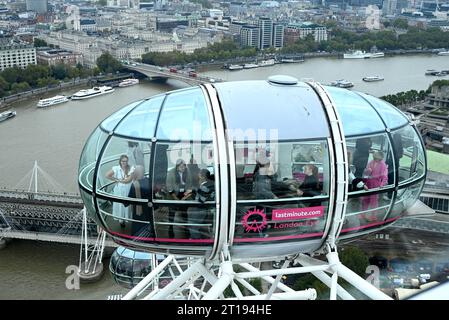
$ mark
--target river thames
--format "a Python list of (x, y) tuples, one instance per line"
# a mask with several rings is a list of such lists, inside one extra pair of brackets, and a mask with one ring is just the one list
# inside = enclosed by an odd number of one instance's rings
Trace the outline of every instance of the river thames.
[[(78, 161), (85, 142), (89, 135), (104, 118), (131, 102), (171, 90), (186, 87), (183, 83), (169, 80), (165, 85), (143, 81), (138, 85), (125, 88), (116, 88), (114, 93), (86, 100), (69, 102), (44, 109), (35, 108), (39, 97), (16, 103), (9, 108), (17, 111), (17, 117), (0, 123), (0, 187), (9, 188), (28, 188), (30, 181), (27, 175), (33, 167), (34, 161), (58, 183), (63, 192), (78, 193), (77, 180)], [(200, 72), (205, 75), (227, 81), (238, 80), (262, 80), (276, 74), (285, 74), (304, 80), (313, 80), (326, 84), (337, 79), (345, 79), (354, 83), (352, 90), (360, 91), (377, 96), (396, 93), (413, 89), (426, 90), (431, 83), (438, 79), (449, 79), (449, 77), (433, 77), (424, 75), (427, 69), (449, 70), (449, 56), (423, 55), (399, 56), (365, 60), (349, 60), (333, 58), (320, 58), (308, 59), (304, 63), (284, 64), (261, 68), (237, 71), (231, 71), (219, 69)], [(79, 246), (13, 240), (6, 249), (0, 250), (0, 299), (105, 299), (108, 295), (127, 291), (114, 284), (108, 270), (100, 282), (94, 284), (82, 285), (81, 290), (73, 291), (65, 288), (65, 270), (68, 265), (77, 265), (79, 258)], [(377, 75), (384, 77), (384, 81), (369, 83), (362, 82), (362, 77)], [(42, 180), (38, 186), (41, 191), (55, 190)], [(78, 89), (72, 89), (60, 93), (70, 95)]]

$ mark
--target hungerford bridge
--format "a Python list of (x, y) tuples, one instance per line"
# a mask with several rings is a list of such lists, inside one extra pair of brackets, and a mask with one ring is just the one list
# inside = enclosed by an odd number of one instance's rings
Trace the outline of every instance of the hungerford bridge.
[[(0, 247), (4, 242), (3, 238), (12, 239), (20, 239), (80, 244), (84, 243), (93, 245), (101, 232), (93, 221), (83, 215), (83, 203), (81, 197), (76, 194), (44, 192), (38, 190), (38, 175), (45, 179), (50, 181), (55, 190), (64, 190), (55, 181), (51, 182), (52, 178), (47, 174), (35, 163), (34, 167), (31, 172), (31, 177), (28, 189), (26, 190), (0, 188)], [(419, 199), (438, 213), (434, 216), (423, 218), (411, 218), (401, 219), (394, 224), (395, 227), (410, 228), (436, 232), (449, 233), (449, 189), (445, 188), (425, 187)], [(118, 247), (112, 240), (106, 239), (105, 245), (111, 247)], [(86, 231), (83, 233), (83, 226)]]

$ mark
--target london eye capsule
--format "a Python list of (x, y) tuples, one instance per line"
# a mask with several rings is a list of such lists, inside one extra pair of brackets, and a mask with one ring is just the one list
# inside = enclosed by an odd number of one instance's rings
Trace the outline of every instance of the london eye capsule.
[(389, 225), (405, 214), (418, 198), (426, 177), (426, 159), (422, 141), (413, 123), (400, 111), (389, 103), (366, 94), (297, 80), (287, 76), (274, 76), (265, 81), (241, 81), (206, 84), (161, 94), (129, 104), (102, 121), (88, 139), (81, 156), (79, 168), (80, 192), (90, 216), (120, 244), (144, 251), (199, 256), (213, 259), (225, 249), (235, 257), (275, 257), (298, 253), (309, 253), (322, 249), (328, 238), (343, 239), (356, 237)]

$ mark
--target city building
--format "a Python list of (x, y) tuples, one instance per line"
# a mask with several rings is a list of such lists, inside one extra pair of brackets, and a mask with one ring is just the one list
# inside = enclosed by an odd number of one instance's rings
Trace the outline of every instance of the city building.
[(85, 32), (90, 31), (96, 31), (97, 29), (97, 25), (95, 20), (90, 18), (80, 18), (74, 20), (74, 30), (77, 31), (81, 31)]
[(379, 8), (375, 5), (369, 5), (366, 9), (366, 16), (367, 16), (366, 20), (365, 25), (368, 30), (379, 30), (380, 28), (380, 12)]
[(33, 11), (39, 14), (46, 13), (48, 10), (48, 1), (46, 0), (26, 0), (26, 9), (29, 11)]
[(240, 33), (240, 45), (243, 47), (254, 47), (258, 48), (260, 47), (259, 43), (260, 35), (260, 29), (256, 26), (248, 25), (246, 25), (241, 28)]
[(189, 26), (189, 21), (184, 19), (179, 19), (161, 18), (157, 18), (156, 23), (156, 30), (161, 31), (168, 32), (172, 32), (174, 28), (178, 27), (179, 26)]
[(289, 41), (296, 39), (305, 39), (309, 34), (313, 34), (315, 42), (328, 41), (327, 27), (310, 22), (306, 22), (301, 24), (290, 24), (285, 28), (286, 36), (286, 43), (293, 43)]
[(431, 88), (431, 93), (427, 96), (429, 105), (434, 107), (438, 107), (449, 108), (449, 86), (443, 86), (439, 87), (438, 85), (433, 85)]
[(76, 53), (61, 49), (52, 49), (50, 50), (37, 51), (37, 61), (42, 64), (47, 64), (45, 65), (53, 66), (59, 64), (71, 65), (74, 66), (78, 64), (78, 63), (83, 64), (83, 57), (81, 53)]
[(2, 70), (16, 66), (22, 68), (26, 68), (30, 64), (37, 64), (36, 54), (36, 50), (33, 46), (29, 45), (4, 44), (3, 44), (0, 44), (0, 69)]
[(272, 46), (275, 48), (282, 48), (284, 44), (284, 25), (275, 23), (274, 25), (273, 23), (273, 39)]
[(259, 49), (266, 49), (272, 46), (273, 40), (273, 22), (271, 19), (262, 17), (258, 19), (259, 35)]
[(395, 15), (397, 8), (397, 0), (385, 0), (383, 4), (383, 6), (382, 10), (384, 15), (391, 16)]

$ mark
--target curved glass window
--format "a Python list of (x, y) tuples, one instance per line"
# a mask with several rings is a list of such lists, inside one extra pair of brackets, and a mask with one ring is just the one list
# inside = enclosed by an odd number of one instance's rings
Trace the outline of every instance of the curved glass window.
[(215, 203), (216, 199), (215, 190), (214, 161), (212, 143), (207, 142), (201, 143), (171, 143), (157, 142), (155, 148), (153, 183), (152, 189), (155, 206), (154, 218), (156, 241), (163, 242), (172, 242), (189, 244), (208, 245), (212, 244), (215, 232)]
[(356, 93), (343, 89), (327, 86), (326, 89), (334, 101), (343, 126), (345, 136), (360, 135), (364, 135), (376, 132), (381, 132), (385, 130), (385, 126), (377, 113), (369, 103), (361, 99)]
[(95, 130), (88, 139), (82, 152), (79, 164), (79, 181), (82, 186), (89, 190), (92, 190), (93, 182), (94, 171), (96, 163), (100, 151), (104, 144), (106, 140), (108, 135), (98, 127)]
[(395, 148), (395, 155), (399, 168), (399, 183), (402, 184), (412, 180), (420, 179), (425, 173), (425, 159), (424, 150), (419, 136), (412, 126), (407, 126), (403, 128), (392, 132), (393, 141)]
[(105, 224), (107, 229), (111, 234), (138, 241), (154, 241), (154, 227), (152, 221), (152, 212), (146, 203), (142, 204), (130, 203), (123, 203), (115, 201), (101, 199), (97, 199), (101, 217)]
[(382, 192), (368, 195), (356, 194), (350, 196), (347, 203), (345, 220), (341, 232), (342, 236), (344, 234), (366, 230), (364, 229), (379, 227), (385, 223), (388, 212), (392, 203), (392, 197), (390, 197), (388, 192)]
[(401, 216), (404, 212), (404, 211), (413, 206), (418, 199), (419, 198), (419, 194), (425, 181), (422, 181), (404, 188), (398, 190), (394, 206), (389, 216), (390, 220)]
[(93, 200), (92, 194), (86, 192), (82, 189), (80, 189), (80, 195), (87, 210), (87, 213), (90, 218), (94, 220), (97, 224), (102, 225), (99, 220), (99, 217), (94, 213), (96, 212)]
[(139, 138), (150, 139), (154, 136), (156, 124), (162, 102), (164, 101), (165, 96), (158, 96), (143, 102), (139, 105), (127, 115), (125, 119), (121, 122), (115, 130), (115, 133), (122, 135), (129, 136), (135, 138)]
[(234, 239), (236, 244), (257, 241), (268, 241), (302, 239), (307, 239), (319, 237), (323, 234), (328, 211), (329, 181), (330, 172), (329, 163), (329, 152), (326, 140), (312, 141), (278, 142), (263, 146), (257, 144), (236, 142), (234, 146), (236, 159), (237, 212)]
[(156, 137), (159, 139), (176, 141), (181, 140), (185, 141), (196, 140), (194, 141), (210, 140), (210, 128), (209, 117), (202, 89), (195, 88), (172, 93), (168, 95), (164, 103), (158, 125)]
[(105, 130), (109, 132), (114, 130), (115, 127), (126, 114), (132, 109), (139, 104), (145, 100), (141, 100), (134, 102), (126, 106), (114, 113), (103, 121), (100, 126)]
[(263, 146), (252, 143), (235, 143), (234, 147), (236, 160), (237, 194), (237, 200), (249, 200), (278, 199), (321, 196), (329, 194), (329, 159), (327, 141), (306, 141), (273, 143)]
[(117, 198), (122, 199), (130, 198), (129, 194), (133, 180), (142, 178), (148, 174), (151, 149), (150, 143), (127, 139), (113, 136), (109, 141), (103, 153), (97, 176), (97, 190), (98, 194), (107, 195)]
[(349, 185), (348, 190), (350, 193), (357, 192), (366, 192), (389, 187), (393, 187), (395, 183), (395, 164), (393, 160), (393, 154), (388, 134), (380, 134), (346, 139), (349, 164)]
[(382, 100), (366, 94), (362, 93), (358, 93), (367, 100), (368, 100), (371, 105), (377, 110), (384, 121), (386, 123), (387, 127), (393, 129), (404, 125), (408, 123), (408, 120), (404, 114), (397, 109), (392, 105)]

